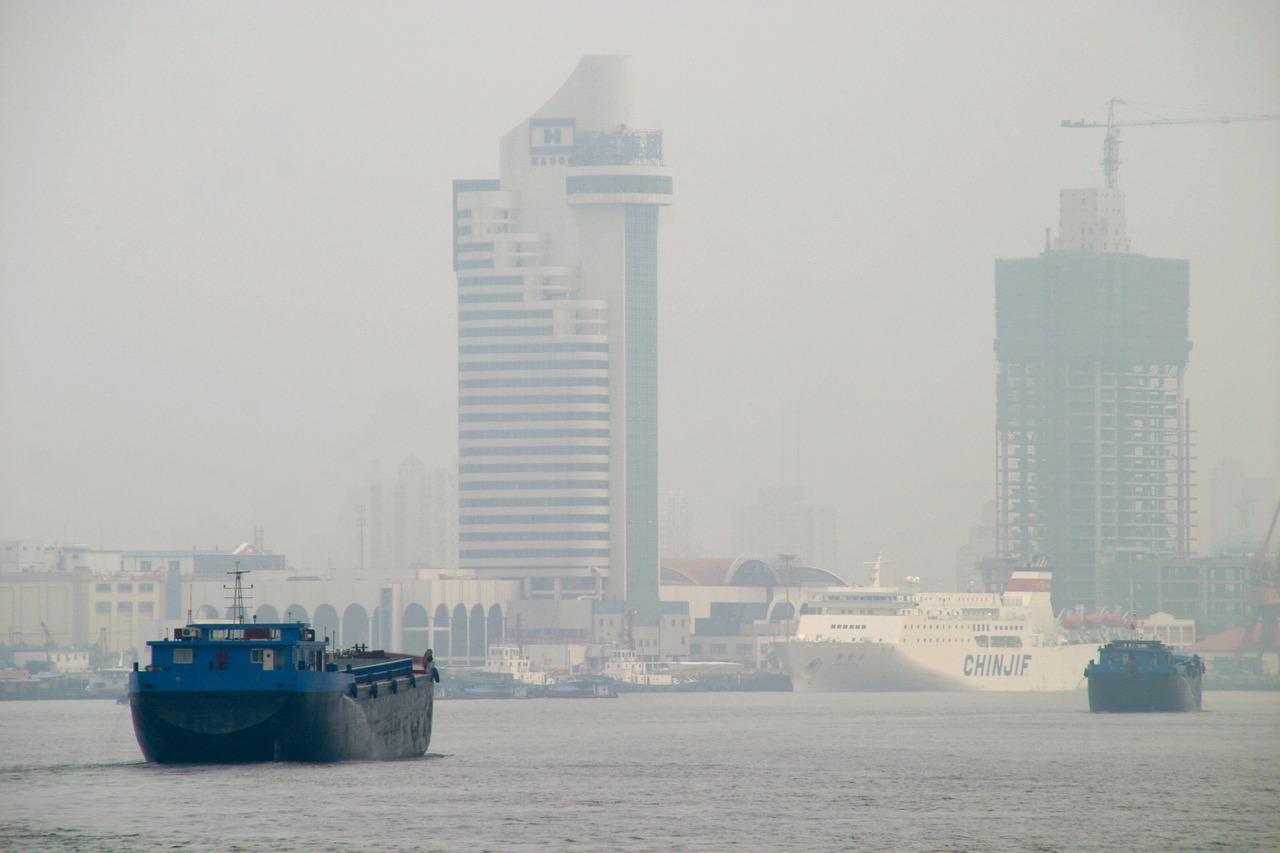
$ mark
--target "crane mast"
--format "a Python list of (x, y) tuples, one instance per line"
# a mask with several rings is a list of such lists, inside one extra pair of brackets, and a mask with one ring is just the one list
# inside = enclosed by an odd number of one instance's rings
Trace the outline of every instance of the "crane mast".
[(1258, 630), (1258, 656), (1276, 649), (1277, 644), (1278, 624), (1280, 620), (1280, 558), (1273, 564), (1269, 564), (1268, 555), (1280, 522), (1280, 501), (1278, 501), (1265, 537), (1248, 570), (1247, 582), (1248, 586), (1247, 601), (1250, 611), (1245, 621), (1239, 645), (1234, 656), (1238, 661), (1252, 641), (1255, 625)]
[(1116, 107), (1121, 106), (1136, 106), (1118, 98), (1111, 98), (1107, 103), (1107, 116), (1105, 121), (1096, 121), (1084, 119), (1065, 119), (1061, 121), (1061, 128), (1106, 128), (1103, 144), (1103, 157), (1101, 162), (1104, 174), (1104, 184), (1107, 189), (1116, 189), (1118, 185), (1118, 175), (1120, 163), (1120, 128), (1127, 127), (1200, 124), (1225, 124), (1235, 122), (1271, 121), (1280, 120), (1279, 114), (1226, 115), (1217, 114), (1209, 116), (1178, 118), (1170, 118), (1153, 115), (1144, 119), (1125, 120), (1116, 118)]

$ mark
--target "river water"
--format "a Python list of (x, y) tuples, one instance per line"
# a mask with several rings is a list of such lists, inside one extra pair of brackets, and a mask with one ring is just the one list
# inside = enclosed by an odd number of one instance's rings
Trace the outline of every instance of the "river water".
[(328, 765), (156, 766), (141, 762), (127, 707), (101, 701), (0, 702), (0, 849), (111, 850), (837, 850), (1278, 850), (1280, 842), (1280, 694), (1209, 692), (1202, 714), (1093, 715), (1078, 694), (738, 694), (628, 695), (612, 700), (440, 701), (430, 754), (419, 760)]

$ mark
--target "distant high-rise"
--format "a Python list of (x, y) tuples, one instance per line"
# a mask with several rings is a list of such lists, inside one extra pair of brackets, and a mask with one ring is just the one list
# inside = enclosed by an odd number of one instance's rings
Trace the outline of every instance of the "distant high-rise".
[(487, 576), (522, 578), (539, 594), (575, 599), (602, 591), (610, 598), (626, 601), (638, 624), (654, 624), (658, 618), (657, 371), (656, 271), (659, 209), (671, 202), (672, 178), (663, 163), (662, 132), (635, 129), (629, 103), (626, 57), (586, 56), (561, 88), (542, 108), (502, 138), (500, 179), (454, 181), (454, 249), (459, 298), (459, 425), (460, 565)]
[(692, 557), (690, 502), (685, 492), (666, 492), (662, 497), (659, 509), (659, 543), (662, 557)]
[(417, 457), (410, 457), (402, 463), (399, 473), (396, 498), (399, 506), (397, 540), (404, 564), (411, 567), (454, 568), (458, 566), (456, 475), (450, 469), (429, 469)]
[(1251, 476), (1246, 473), (1249, 469), (1238, 460), (1220, 462), (1209, 475), (1203, 495), (1201, 520), (1207, 516), (1207, 542), (1201, 544), (1207, 554), (1254, 553), (1263, 545), (1280, 490), (1277, 479), (1263, 476)]
[(993, 562), (997, 555), (996, 532), (996, 501), (990, 500), (982, 505), (979, 523), (969, 528), (968, 541), (957, 550), (955, 587), (956, 591), (991, 591), (993, 587), (1002, 589), (1007, 576), (992, 577)]
[(761, 489), (759, 504), (734, 508), (732, 516), (731, 546), (735, 555), (745, 554), (774, 557), (783, 552), (793, 552), (803, 565), (833, 570), (837, 568), (837, 551), (836, 514), (833, 506), (806, 504), (802, 485)]
[(456, 568), (458, 564), (457, 549), (457, 503), (456, 480), (453, 472), (441, 469), (428, 469), (420, 459), (410, 456), (401, 463), (396, 477), (372, 480), (368, 485), (367, 505), (369, 566), (375, 569), (434, 568)]
[(1191, 552), (1190, 410), (1183, 388), (1188, 355), (1189, 262), (1131, 254), (1125, 229), (1123, 194), (1114, 190), (1063, 190), (1059, 239), (1039, 257), (997, 260), (995, 269), (997, 384), (997, 545), (1001, 559), (1014, 564), (1045, 555), (1054, 573), (1055, 606), (1124, 604), (1141, 596), (1141, 587), (1155, 583), (1150, 561)]

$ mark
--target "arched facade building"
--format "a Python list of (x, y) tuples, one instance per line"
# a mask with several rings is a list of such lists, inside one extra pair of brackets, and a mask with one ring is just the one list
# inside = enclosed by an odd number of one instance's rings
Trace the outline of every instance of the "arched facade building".
[[(505, 640), (508, 603), (520, 597), (520, 582), (443, 576), (415, 577), (392, 580), (344, 580), (313, 577), (273, 578), (259, 574), (245, 577), (246, 618), (262, 622), (299, 620), (313, 624), (319, 636), (328, 637), (337, 648), (359, 645), (419, 655), (431, 647), (437, 659), (455, 664), (483, 662), (489, 646)], [(229, 594), (222, 579), (184, 579), (184, 597), (196, 619), (229, 618)]]

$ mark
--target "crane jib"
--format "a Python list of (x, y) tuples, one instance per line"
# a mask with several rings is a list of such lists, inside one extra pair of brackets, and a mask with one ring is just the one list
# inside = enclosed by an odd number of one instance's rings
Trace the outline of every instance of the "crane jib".
[(1222, 114), (1182, 117), (1169, 117), (1147, 114), (1147, 118), (1131, 119), (1116, 119), (1116, 106), (1129, 106), (1145, 113), (1140, 106), (1113, 97), (1107, 103), (1107, 117), (1105, 121), (1081, 119), (1061, 121), (1060, 126), (1066, 128), (1105, 128), (1103, 162), (1105, 185), (1109, 190), (1118, 187), (1119, 149), (1119, 129), (1126, 127), (1204, 124), (1224, 124), (1236, 122), (1248, 122), (1280, 120), (1279, 114), (1226, 115)]

